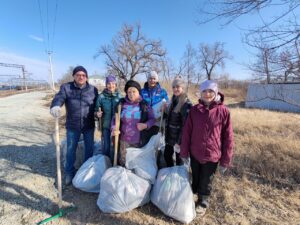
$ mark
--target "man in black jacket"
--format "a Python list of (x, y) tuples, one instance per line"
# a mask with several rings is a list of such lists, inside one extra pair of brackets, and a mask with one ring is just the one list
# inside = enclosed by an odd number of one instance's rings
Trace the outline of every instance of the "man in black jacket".
[(73, 73), (74, 81), (67, 83), (61, 85), (60, 90), (55, 96), (50, 107), (50, 112), (53, 117), (59, 118), (61, 114), (61, 106), (65, 103), (66, 111), (67, 146), (66, 162), (64, 170), (65, 174), (65, 185), (70, 185), (75, 173), (74, 163), (76, 159), (76, 151), (80, 136), (82, 133), (84, 138), (85, 152), (84, 160), (86, 160), (93, 155), (94, 135), (94, 112), (95, 104), (98, 94), (97, 88), (91, 85), (87, 82), (88, 74), (85, 68), (81, 66), (74, 67)]

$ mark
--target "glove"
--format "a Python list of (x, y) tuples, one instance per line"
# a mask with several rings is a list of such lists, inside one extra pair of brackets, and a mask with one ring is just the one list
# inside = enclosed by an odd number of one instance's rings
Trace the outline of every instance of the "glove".
[(220, 171), (221, 175), (224, 175), (227, 170), (227, 168), (222, 166), (219, 166), (219, 173)]
[(174, 150), (176, 153), (180, 153), (180, 146), (177, 144), (174, 145)]
[(61, 110), (60, 106), (55, 106), (50, 109), (50, 114), (55, 118), (59, 118), (61, 115)]
[(182, 158), (182, 160), (185, 166), (188, 166), (189, 164), (189, 158), (187, 156), (186, 158)]

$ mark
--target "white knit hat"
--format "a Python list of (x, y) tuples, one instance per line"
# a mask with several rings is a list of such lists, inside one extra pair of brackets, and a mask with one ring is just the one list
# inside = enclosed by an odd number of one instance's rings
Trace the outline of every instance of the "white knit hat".
[(156, 71), (150, 71), (152, 72), (148, 73), (147, 77), (148, 81), (150, 78), (155, 78), (156, 81), (158, 81), (158, 75)]
[(211, 80), (207, 80), (202, 83), (201, 84), (199, 88), (200, 88), (200, 93), (204, 91), (205, 90), (209, 90), (207, 89), (214, 91), (216, 96), (217, 96), (218, 92), (218, 86), (216, 82)]

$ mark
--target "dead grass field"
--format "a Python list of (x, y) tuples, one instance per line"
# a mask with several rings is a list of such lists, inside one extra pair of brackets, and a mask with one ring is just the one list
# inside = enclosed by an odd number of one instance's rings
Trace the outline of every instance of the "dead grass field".
[[(230, 108), (233, 123), (235, 140), (235, 150), (233, 166), (224, 177), (217, 173), (214, 182), (214, 189), (211, 201), (211, 205), (206, 215), (202, 218), (197, 217), (191, 224), (258, 224), (276, 224), (281, 225), (300, 224), (300, 114), (242, 108), (245, 97), (245, 91), (229, 89), (230, 90), (221, 90), (225, 95), (225, 102)], [(180, 224), (180, 223), (164, 215), (151, 203), (127, 213), (115, 215), (101, 213), (96, 204), (97, 195), (81, 192), (72, 187), (68, 187), (64, 192), (64, 204), (68, 206), (71, 202), (78, 206), (78, 211), (50, 224), (73, 224), (124, 224), (128, 225), (135, 224)], [(192, 101), (197, 103), (197, 89), (195, 88), (188, 93)], [(44, 98), (47, 108), (52, 98), (52, 94)], [(56, 205), (53, 205), (51, 211), (55, 212)]]

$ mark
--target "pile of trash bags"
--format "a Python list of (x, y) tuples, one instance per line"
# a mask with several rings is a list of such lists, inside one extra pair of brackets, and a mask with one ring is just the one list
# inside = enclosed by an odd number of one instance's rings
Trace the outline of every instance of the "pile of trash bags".
[(160, 133), (153, 136), (147, 144), (141, 148), (127, 148), (125, 168), (120, 166), (112, 167), (109, 158), (100, 154), (94, 156), (85, 162), (80, 168), (73, 179), (73, 185), (80, 190), (90, 192), (99, 192), (97, 205), (103, 213), (124, 213), (141, 206), (151, 201), (154, 204), (166, 215), (184, 223), (190, 223), (195, 217), (195, 205), (193, 199), (193, 195), (189, 181), (189, 174), (186, 166), (177, 166), (168, 168), (164, 168), (158, 171), (157, 164), (157, 150), (162, 148), (162, 137)]

